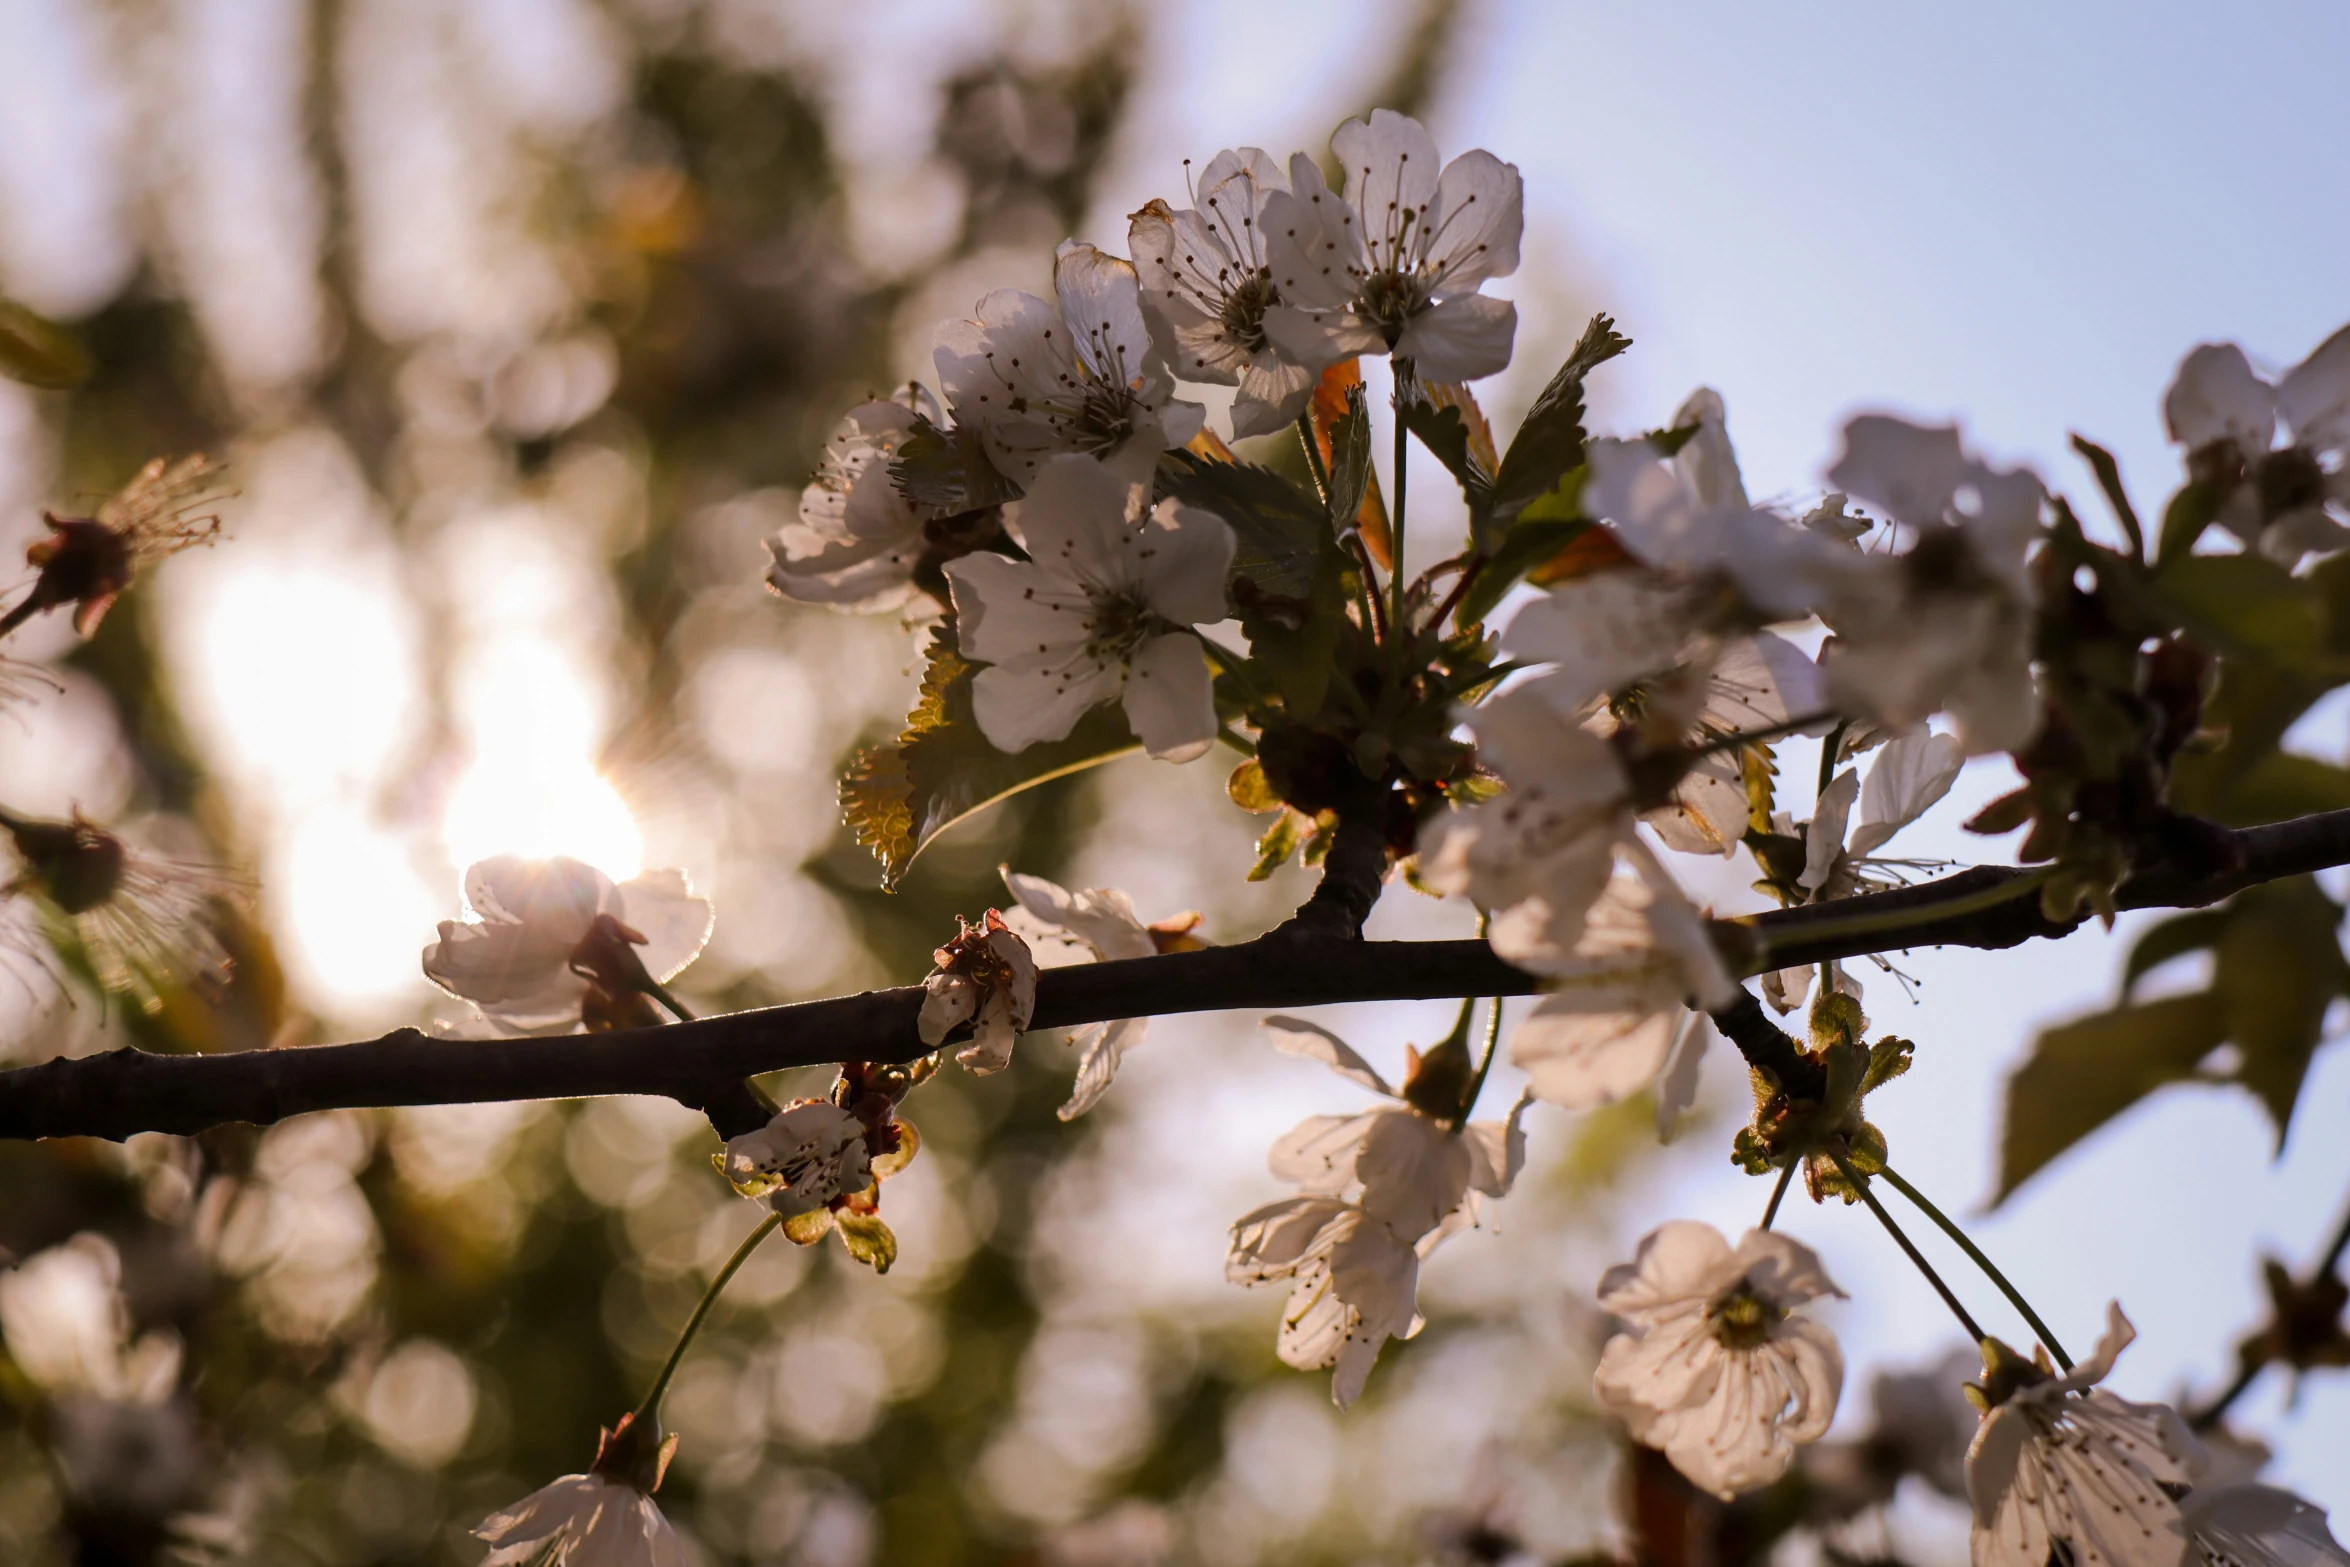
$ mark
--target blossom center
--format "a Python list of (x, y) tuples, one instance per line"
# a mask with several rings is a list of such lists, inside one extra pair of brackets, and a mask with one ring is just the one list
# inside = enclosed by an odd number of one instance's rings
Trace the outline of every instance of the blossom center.
[(1262, 324), (1265, 311), (1275, 298), (1269, 268), (1257, 268), (1248, 273), (1224, 295), (1219, 312), (1219, 321), (1230, 341), (1252, 353), (1260, 352), (1266, 347), (1267, 339)]
[(1104, 594), (1094, 598), (1087, 630), (1086, 652), (1089, 657), (1104, 663), (1124, 663), (1149, 634), (1154, 616), (1144, 605), (1124, 594)]
[(1752, 1350), (1767, 1341), (1773, 1328), (1788, 1316), (1785, 1309), (1758, 1296), (1747, 1281), (1743, 1281), (1715, 1299), (1707, 1309), (1707, 1320), (1714, 1337), (1725, 1346), (1735, 1350)]
[(1094, 454), (1107, 453), (1125, 442), (1135, 432), (1134, 410), (1136, 399), (1128, 387), (1101, 380), (1088, 380), (1083, 390), (1075, 421), (1075, 443), (1079, 450)]

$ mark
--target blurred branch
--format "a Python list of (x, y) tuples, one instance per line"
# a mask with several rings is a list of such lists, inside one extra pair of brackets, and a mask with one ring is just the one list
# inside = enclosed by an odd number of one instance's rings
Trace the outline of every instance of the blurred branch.
[[(663, 1095), (711, 1114), (720, 1126), (738, 1128), (753, 1103), (741, 1080), (761, 1072), (847, 1060), (906, 1061), (925, 1053), (914, 1026), (923, 991), (910, 986), (616, 1033), (497, 1041), (437, 1039), (408, 1028), (365, 1042), (196, 1057), (124, 1050), (0, 1072), (0, 1137), (127, 1136), (144, 1130), (186, 1134), (231, 1121), (264, 1124), (318, 1109), (634, 1094)], [(1192, 952), (1054, 969), (1041, 976), (1032, 1027), (1042, 1031), (1131, 1016), (1312, 1006), (1330, 1003), (1530, 994), (1542, 981), (1501, 961), (1483, 941), (1367, 942), (1298, 922), (1250, 942)], [(2075, 928), (2045, 919), (2026, 885), (2012, 901), (1982, 907), (1985, 891), (2024, 881), (2029, 871), (1980, 867), (1911, 888), (1720, 922), (1722, 945), (1749, 970), (1928, 945), (2002, 948)], [(2122, 908), (2202, 906), (2254, 884), (2350, 863), (2350, 809), (2227, 833), (2241, 868), (2221, 877), (2194, 881), (2159, 866), (2123, 883), (2117, 897)], [(1786, 1039), (1748, 1000), (1716, 1018), (1745, 1053), (1783, 1071), (1792, 1065), (1770, 1036)], [(1851, 932), (1858, 916), (1872, 921), (1867, 933)]]

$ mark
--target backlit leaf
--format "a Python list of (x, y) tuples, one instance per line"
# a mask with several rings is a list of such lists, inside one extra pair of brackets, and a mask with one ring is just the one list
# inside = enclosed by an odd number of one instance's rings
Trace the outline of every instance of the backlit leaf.
[(2206, 992), (2113, 1009), (2041, 1033), (2030, 1059), (2009, 1079), (1998, 1197), (2001, 1201), (2033, 1174), (2157, 1088), (2190, 1077), (2199, 1062), (2225, 1040), (2225, 1006), (2216, 995)]

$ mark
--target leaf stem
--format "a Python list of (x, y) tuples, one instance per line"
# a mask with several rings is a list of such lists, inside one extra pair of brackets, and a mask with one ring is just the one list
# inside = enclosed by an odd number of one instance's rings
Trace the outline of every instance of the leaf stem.
[(635, 1421), (641, 1427), (657, 1418), (660, 1402), (684, 1354), (719, 1295), (761, 1242), (783, 1223), (781, 1214), (771, 1212), (743, 1241), (712, 1280), (684, 1326), (672, 1351), (635, 1413)]
[(695, 1021), (694, 1015), (663, 985), (647, 977), (646, 993), (668, 1010), (678, 1022), (689, 1023)]
[(1462, 1100), (1460, 1124), (1465, 1125), (1476, 1106), (1495, 1058), (1502, 1018), (1503, 998), (1497, 996), (1490, 998), (1480, 1062)]
[(1411, 359), (1391, 357), (1394, 420), (1393, 465), (1394, 504), (1391, 521), (1391, 585), (1392, 607), (1388, 618), (1394, 643), (1399, 650), (1403, 647), (1408, 629), (1406, 617), (1406, 546), (1408, 439), (1407, 400), (1413, 393), (1416, 371)]
[(1774, 1186), (1758, 1228), (1770, 1231), (1801, 1157), (1793, 1157), (1784, 1165)]
[(1849, 720), (1839, 720), (1824, 740), (1818, 770), (1816, 794), (1824, 794), (1834, 779), (1835, 768), (1843, 738), (1849, 726)]
[(2055, 1336), (2019, 1290), (1960, 1227), (1922, 1193), (1889, 1166), (1879, 1172), (1915, 1207), (1945, 1232), (1966, 1254), (2022, 1315), (2063, 1371), (2071, 1372), (2073, 1362)]
[(1980, 1345), (1987, 1337), (1955, 1294), (1885, 1209), (1863, 1176), (1852, 1167), (1843, 1153), (1828, 1148), (1823, 1149), (1910, 1261), (1934, 1288), (1974, 1343)]
[(1298, 416), (1296, 427), (1316, 491), (1324, 506), (1328, 507), (1330, 491), (1330, 477), (1320, 451), (1319, 437), (1313, 423), (1311, 404)]

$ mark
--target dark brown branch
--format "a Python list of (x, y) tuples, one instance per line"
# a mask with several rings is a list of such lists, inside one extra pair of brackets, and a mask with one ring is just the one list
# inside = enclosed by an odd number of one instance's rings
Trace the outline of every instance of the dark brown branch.
[[(327, 1108), (634, 1094), (667, 1095), (732, 1125), (752, 1113), (740, 1079), (767, 1071), (853, 1059), (904, 1061), (923, 1053), (914, 1026), (922, 992), (906, 987), (619, 1033), (512, 1041), (445, 1041), (405, 1029), (361, 1043), (203, 1056), (157, 1056), (129, 1049), (0, 1072), (0, 1138), (91, 1136), (119, 1139), (140, 1131), (190, 1133), (228, 1122), (264, 1123)], [(1047, 1030), (1125, 1016), (1303, 1007), (1337, 1002), (1531, 994), (1540, 981), (1504, 963), (1481, 941), (1375, 942), (1317, 933), (1295, 921), (1262, 939), (1223, 948), (1052, 970), (1042, 977), (1033, 1027)], [(1772, 968), (1932, 944), (1998, 948), (2071, 929), (2044, 921), (2030, 895), (1954, 917), (1936, 916), (1949, 902), (2008, 884), (2024, 873), (1985, 867), (1907, 889), (1724, 923), (1723, 946), (1750, 954), (1763, 939)], [(2221, 881), (2194, 883), (2160, 870), (2132, 880), (2119, 891), (2123, 907), (2201, 906), (2255, 883), (2350, 862), (2350, 810), (2233, 833), (2244, 869)], [(1718, 1021), (1743, 1050), (1774, 1052), (1760, 1008), (1730, 1007)], [(1834, 935), (1857, 915), (1914, 913), (1898, 930)]]

